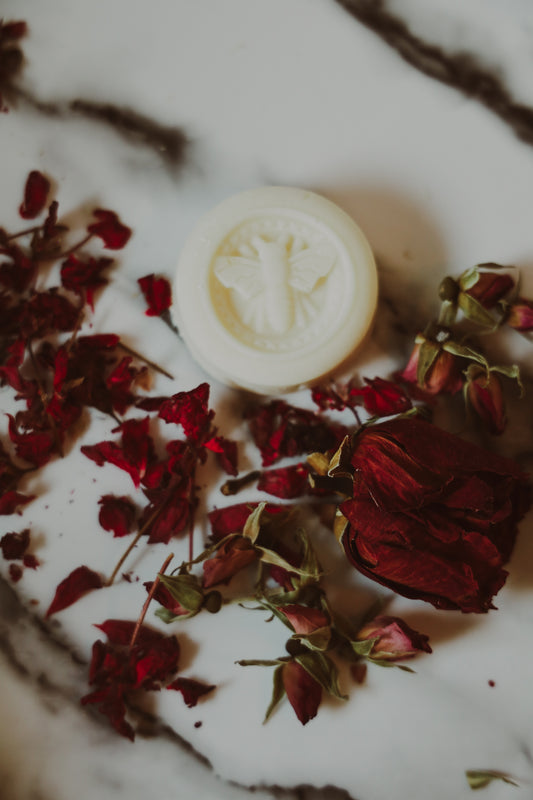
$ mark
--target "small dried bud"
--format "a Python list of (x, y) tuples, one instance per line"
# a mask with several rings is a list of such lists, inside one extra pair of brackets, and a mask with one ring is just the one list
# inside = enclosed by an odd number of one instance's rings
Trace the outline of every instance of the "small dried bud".
[(522, 298), (519, 298), (516, 303), (512, 304), (509, 309), (508, 315), (505, 321), (507, 325), (521, 332), (528, 332), (533, 331), (533, 302)]
[(400, 618), (388, 616), (378, 616), (359, 631), (358, 636), (358, 641), (375, 639), (369, 658), (385, 661), (396, 661), (411, 658), (420, 652), (432, 652), (427, 636), (416, 631), (409, 626)]
[(495, 435), (501, 434), (505, 428), (506, 424), (505, 406), (501, 382), (498, 376), (493, 372), (488, 373), (483, 368), (472, 365), (467, 373), (466, 395), (469, 403), (489, 431)]

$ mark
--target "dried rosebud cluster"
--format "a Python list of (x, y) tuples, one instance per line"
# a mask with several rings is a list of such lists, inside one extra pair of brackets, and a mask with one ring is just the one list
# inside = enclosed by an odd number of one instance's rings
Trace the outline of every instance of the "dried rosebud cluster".
[(496, 332), (503, 324), (524, 333), (533, 331), (533, 308), (531, 302), (517, 296), (517, 286), (514, 276), (496, 263), (484, 263), (466, 271), (457, 279), (446, 277), (440, 287), (441, 310), (438, 320), (430, 323), (424, 332), (417, 335), (414, 348), (406, 366), (397, 378), (407, 384), (413, 397), (427, 401), (441, 394), (455, 394), (462, 389), (468, 406), (491, 434), (502, 434), (507, 422), (502, 377), (514, 379), (520, 384), (519, 369), (515, 366), (490, 365), (473, 337), (476, 332)]

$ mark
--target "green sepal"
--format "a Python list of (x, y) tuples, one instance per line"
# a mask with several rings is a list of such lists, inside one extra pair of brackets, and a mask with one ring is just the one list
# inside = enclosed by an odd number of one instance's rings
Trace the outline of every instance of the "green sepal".
[(443, 345), (443, 349), (453, 355), (467, 359), (483, 366), (488, 372), (490, 367), (485, 357), (473, 349), (465, 345), (460, 344), (450, 340)]
[(381, 667), (385, 667), (387, 668), (394, 667), (409, 673), (416, 674), (415, 670), (408, 666), (391, 661), (369, 657), (368, 661)]
[(261, 547), (256, 545), (254, 549), (256, 550), (262, 563), (264, 563), (280, 567), (289, 572), (293, 572), (302, 577), (316, 579), (318, 576), (315, 570), (309, 572), (306, 568), (302, 568), (292, 565), (274, 550), (265, 547)]
[(458, 306), (466, 318), (475, 323), (485, 328), (494, 329), (498, 326), (498, 321), (474, 298), (465, 292), (461, 292), (458, 297)]
[(465, 292), (470, 289), (479, 281), (480, 275), (479, 270), (477, 265), (473, 267), (468, 269), (464, 272), (461, 275), (458, 279), (457, 282), (461, 290)]
[(162, 620), (165, 624), (169, 624), (179, 619), (188, 618), (194, 615), (193, 613), (185, 615), (176, 615), (169, 609), (163, 607), (159, 607), (155, 612), (155, 616)]
[(261, 524), (261, 517), (267, 504), (265, 502), (261, 502), (250, 514), (247, 519), (243, 528), (242, 535), (247, 538), (254, 544), (260, 532)]
[(371, 638), (370, 639), (350, 641), (351, 647), (356, 654), (363, 657), (369, 657), (373, 647), (376, 642), (379, 641), (379, 637)]
[(417, 382), (420, 387), (424, 386), (427, 373), (435, 361), (440, 351), (440, 346), (434, 342), (424, 339), (420, 344), (417, 367)]
[(181, 606), (189, 611), (189, 615), (177, 615), (183, 618), (186, 616), (191, 616), (199, 612), (202, 607), (204, 600), (204, 595), (203, 590), (197, 577), (190, 574), (180, 574), (173, 576), (159, 575), (160, 581), (173, 597)]
[(336, 451), (330, 460), (327, 474), (331, 477), (347, 477), (351, 478), (353, 475), (353, 471), (351, 468), (351, 457), (353, 449), (352, 438), (350, 435), (346, 435)]
[(271, 700), (264, 717), (263, 724), (266, 723), (274, 710), (286, 694), (282, 679), (283, 665), (278, 665), (274, 671), (273, 676), (273, 687)]
[(504, 782), (515, 786), (519, 786), (519, 784), (509, 776), (502, 772), (494, 770), (486, 770), (472, 769), (470, 770), (466, 770), (465, 774), (469, 785), (472, 790), (480, 789), (485, 787), (494, 780), (500, 780)]
[(347, 700), (348, 696), (341, 693), (338, 683), (338, 671), (334, 663), (327, 656), (320, 652), (315, 651), (295, 655), (294, 660), (302, 666), (314, 680), (318, 682), (328, 693), (340, 699)]
[(323, 453), (319, 452), (315, 452), (308, 455), (306, 460), (309, 465), (318, 475), (323, 476), (327, 475), (330, 464), (330, 459)]
[(342, 541), (345, 534), (349, 526), (349, 521), (340, 510), (338, 507), (336, 510), (333, 526), (333, 532), (338, 542), (342, 547)]
[(332, 631), (330, 624), (317, 629), (308, 634), (294, 634), (292, 638), (299, 641), (313, 651), (317, 651), (321, 652), (327, 650), (331, 640)]

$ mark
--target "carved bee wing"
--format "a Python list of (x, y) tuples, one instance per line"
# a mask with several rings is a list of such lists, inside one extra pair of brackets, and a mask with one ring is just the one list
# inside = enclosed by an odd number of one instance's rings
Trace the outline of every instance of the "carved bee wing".
[(216, 276), (225, 288), (235, 289), (244, 299), (248, 300), (262, 292), (263, 286), (259, 261), (244, 257), (236, 256), (222, 256), (216, 259), (214, 271)]
[(329, 244), (325, 242), (317, 245), (314, 245), (299, 252), (289, 259), (289, 283), (295, 289), (305, 294), (309, 294), (314, 288), (318, 280), (328, 275), (334, 264), (336, 256), (334, 248)]

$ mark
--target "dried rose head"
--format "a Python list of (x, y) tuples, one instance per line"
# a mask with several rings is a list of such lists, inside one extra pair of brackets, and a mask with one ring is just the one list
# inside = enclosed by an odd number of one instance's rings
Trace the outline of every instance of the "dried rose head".
[(361, 628), (357, 636), (358, 641), (374, 640), (369, 656), (372, 659), (392, 662), (411, 658), (421, 652), (432, 653), (427, 636), (416, 631), (399, 618), (390, 616), (378, 616)]
[(441, 609), (459, 609), (464, 612), (485, 612), (492, 607), (492, 598), (504, 584), (507, 573), (502, 567), (510, 557), (517, 533), (517, 524), (531, 505), (531, 487), (526, 476), (515, 463), (477, 447), (418, 418), (397, 418), (360, 430), (340, 460), (353, 480), (353, 496), (340, 505), (340, 523), (336, 532), (349, 560), (365, 575), (407, 597), (426, 600)]

